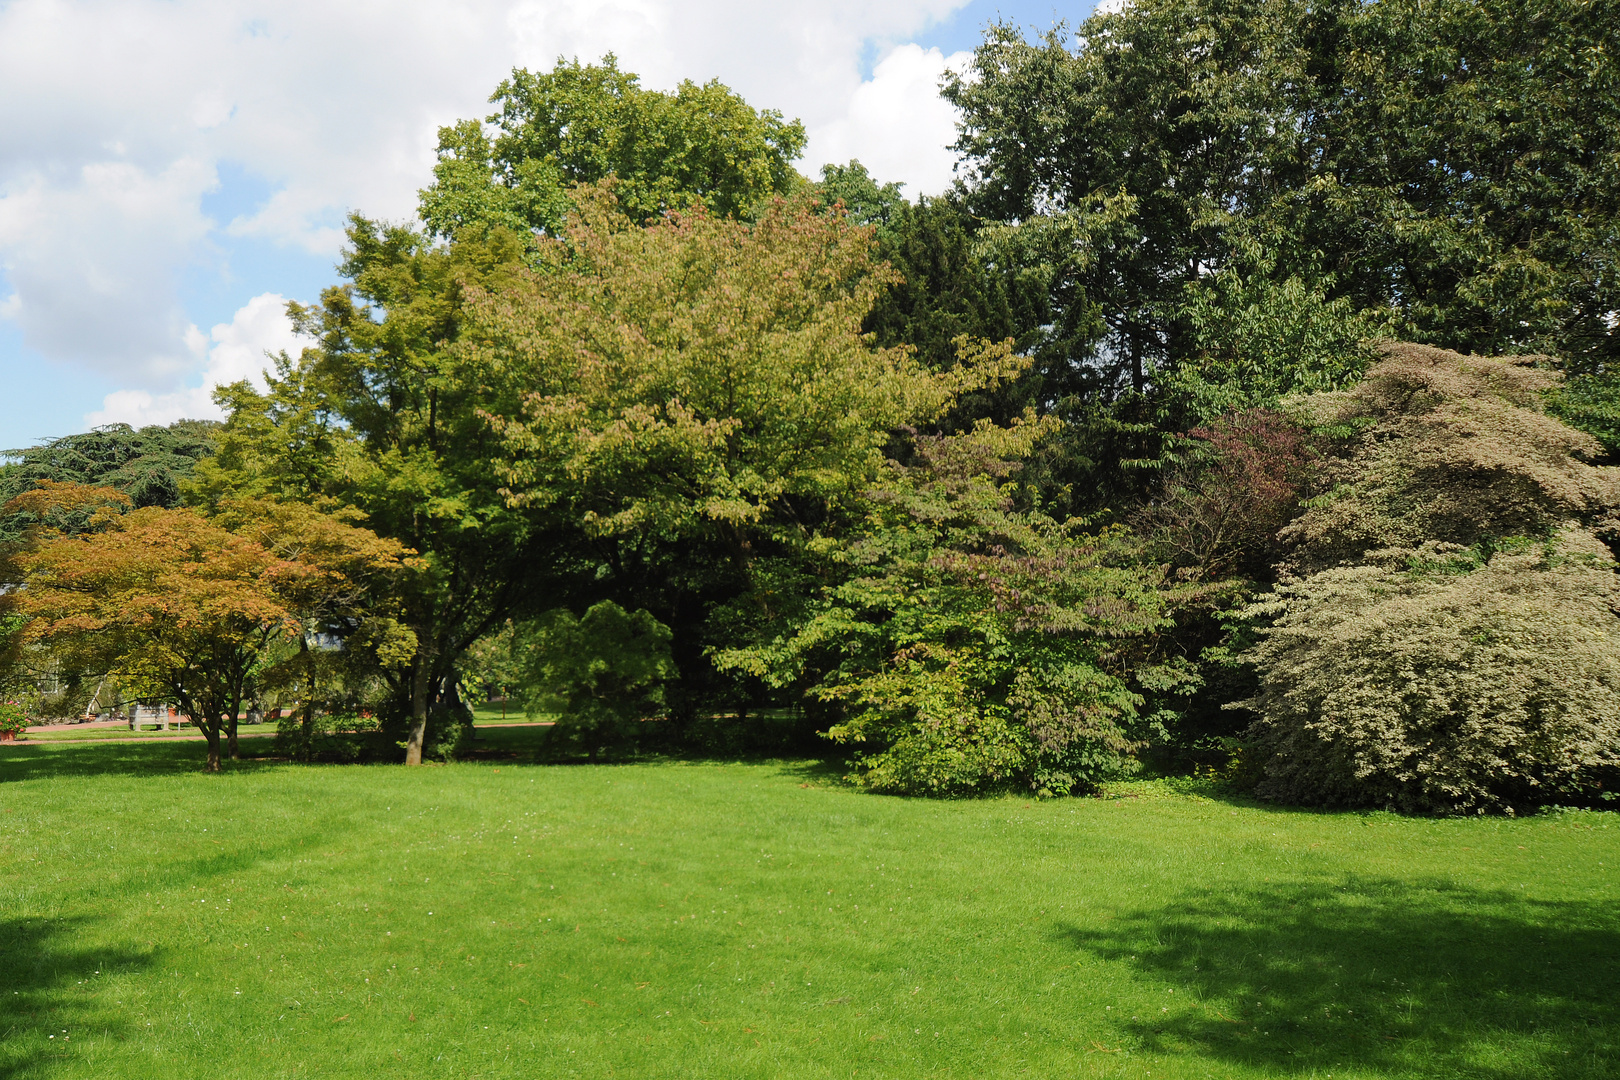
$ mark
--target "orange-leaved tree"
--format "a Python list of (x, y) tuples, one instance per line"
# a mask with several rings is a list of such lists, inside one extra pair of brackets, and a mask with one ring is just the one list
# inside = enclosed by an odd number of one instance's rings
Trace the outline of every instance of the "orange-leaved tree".
[[(258, 497), (222, 499), (212, 520), (258, 543), (277, 556), (319, 570), (279, 582), (278, 595), (298, 617), (302, 628), (294, 649), (263, 671), (263, 684), (296, 688), (302, 706), (300, 746), (309, 747), (317, 714), (329, 704), (333, 685), (355, 675), (376, 674), (394, 678), (411, 663), (417, 649), (417, 635), (401, 621), (400, 586), (412, 582), (424, 569), (423, 560), (396, 540), (380, 537), (364, 526), (364, 513), (326, 500), (320, 505)], [(227, 728), (232, 757), (236, 757), (234, 719)], [(342, 648), (321, 647), (340, 640)]]
[(276, 647), (304, 633), (310, 607), (345, 592), (345, 565), (357, 550), (371, 550), (361, 561), (377, 565), (402, 559), (403, 549), (388, 546), (360, 526), (338, 521), (324, 521), (325, 540), (312, 552), (275, 544), (265, 516), (308, 512), (262, 504), (236, 519), (215, 521), (194, 510), (147, 507), (121, 514), (107, 494), (66, 485), (52, 485), (19, 497), (41, 505), (15, 508), (48, 511), (49, 505), (97, 500), (111, 505), (94, 516), (90, 530), (74, 536), (43, 529), (16, 560), (21, 573), (20, 610), (29, 620), (28, 635), (56, 650), (78, 668), (108, 672), (141, 695), (173, 699), (208, 739), (208, 769), (220, 769), (222, 734), (230, 734), (233, 754), (235, 721)]

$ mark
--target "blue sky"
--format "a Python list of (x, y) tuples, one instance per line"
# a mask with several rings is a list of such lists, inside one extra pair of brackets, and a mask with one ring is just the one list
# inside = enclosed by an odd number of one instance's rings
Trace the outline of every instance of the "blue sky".
[(479, 113), (494, 82), (515, 64), (545, 68), (558, 54), (593, 58), (610, 49), (650, 87), (718, 76), (758, 106), (804, 118), (811, 140), (802, 168), (812, 175), (823, 161), (860, 157), (880, 178), (905, 181), (913, 195), (948, 183), (950, 114), (931, 92), (944, 59), (975, 46), (987, 21), (1005, 17), (1037, 30), (1089, 14), (1090, 4), (941, 0), (835, 1), (812, 8), (775, 9), (735, 0), (506, 0), (394, 5), (381, 23), (365, 2), (221, 0), (0, 0), (0, 242), (0, 449), (81, 430), (97, 420), (157, 421), (208, 412), (208, 385), (256, 373), (265, 348), (296, 347), (279, 312), (284, 297), (308, 301), (333, 282), (342, 218), (349, 206), (383, 217), (407, 217), (430, 168), (437, 125)]

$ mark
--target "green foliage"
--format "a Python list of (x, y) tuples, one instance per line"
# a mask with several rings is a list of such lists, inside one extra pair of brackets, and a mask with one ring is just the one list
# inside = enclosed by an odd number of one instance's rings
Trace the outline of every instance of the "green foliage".
[(845, 165), (829, 164), (823, 166), (819, 183), (815, 185), (816, 194), (830, 207), (840, 206), (851, 221), (862, 226), (871, 226), (880, 245), (892, 237), (891, 229), (910, 206), (901, 190), (902, 184), (892, 182), (879, 185), (866, 168), (857, 160), (853, 159)]
[(1472, 352), (1554, 352), (1580, 367), (1614, 355), (1615, 335), (1605, 316), (1620, 307), (1620, 285), (1604, 269), (1614, 258), (1620, 195), (1605, 178), (1620, 144), (1614, 8), (1575, 0), (1292, 4), (1282, 0), (1147, 0), (1086, 20), (1076, 40), (1062, 27), (1030, 44), (1012, 24), (992, 28), (968, 74), (953, 79), (946, 95), (965, 110), (959, 149), (968, 157), (975, 205), (1000, 220), (1096, 220), (1116, 195), (1129, 200), (1118, 226), (1130, 247), (1076, 249), (1069, 261), (1128, 353), (1173, 362), (1197, 353), (1200, 341), (1176, 293), (1207, 275), (1242, 266), (1248, 250), (1265, 249), (1278, 286), (1295, 277), (1362, 312), (1390, 312), (1393, 332)]
[(457, 673), (460, 684), (475, 702), (511, 697), (516, 693), (522, 680), (521, 666), (514, 648), (516, 637), (516, 625), (509, 621), (475, 642), (466, 651)]
[(374, 717), (301, 709), (279, 719), (271, 751), (275, 755), (297, 761), (317, 761), (347, 763), (360, 760), (365, 754), (375, 734), (381, 731), (381, 722)]
[(634, 723), (653, 715), (665, 705), (664, 684), (676, 674), (670, 648), (671, 631), (644, 609), (630, 613), (609, 600), (592, 605), (581, 618), (564, 609), (552, 610), (522, 629), (514, 646), (521, 668), (525, 704), (530, 714), (556, 715), (559, 735), (583, 746), (594, 762), (603, 748), (630, 737)]
[(1056, 479), (1072, 483), (1088, 508), (1128, 500), (1158, 486), (1156, 472), (1180, 452), (1175, 434), (1230, 409), (1274, 406), (1283, 394), (1347, 387), (1370, 359), (1362, 341), (1387, 337), (1488, 354), (1547, 353), (1575, 372), (1603, 373), (1619, 354), (1620, 187), (1611, 181), (1620, 147), (1620, 15), (1611, 0), (1406, 0), (1302, 4), (1284, 0), (1140, 0), (1029, 42), (1012, 22), (991, 27), (969, 70), (948, 78), (945, 96), (963, 111), (960, 138), (967, 206), (999, 227), (996, 250), (1047, 281), (1053, 313), (1042, 343), (1043, 399), (1072, 423)]
[(771, 524), (789, 506), (846, 501), (876, 475), (893, 429), (942, 414), (957, 394), (1014, 373), (1020, 365), (1003, 347), (962, 342), (963, 362), (952, 372), (925, 371), (905, 347), (876, 348), (858, 327), (890, 275), (873, 263), (865, 231), (817, 213), (808, 202), (777, 202), (753, 225), (700, 213), (667, 217), (646, 228), (635, 226), (599, 191), (571, 226), (567, 246), (555, 241), (543, 250), (558, 269), (515, 276), (474, 305), (480, 367), (511, 372), (526, 390), (517, 406), (491, 419), (505, 449), (503, 485), (512, 503), (525, 506), (562, 505), (593, 534), (691, 535)]
[[(182, 420), (165, 427), (153, 425), (137, 430), (125, 424), (106, 425), (85, 433), (47, 440), (33, 447), (3, 452), (8, 463), (0, 466), (0, 506), (46, 482), (109, 487), (126, 496), (133, 507), (156, 506), (170, 509), (180, 504), (182, 486), (200, 460), (213, 452), (217, 423)], [(0, 516), (0, 543), (16, 543), (31, 525), (39, 522), (35, 515), (11, 510)], [(55, 528), (78, 532), (87, 528), (91, 511), (85, 509), (71, 520), (57, 518), (49, 523)]]
[(0, 701), (0, 734), (19, 735), (23, 733), (29, 725), (29, 717), (26, 708), (19, 702), (10, 700)]
[(592, 185), (611, 176), (624, 209), (638, 220), (700, 201), (721, 216), (745, 215), (770, 196), (786, 194), (802, 182), (789, 165), (804, 147), (804, 128), (773, 110), (757, 111), (716, 80), (700, 85), (684, 80), (673, 94), (641, 89), (637, 75), (621, 71), (610, 53), (598, 65), (560, 60), (550, 73), (515, 69), (489, 99), (500, 107), (484, 124), (469, 119), (441, 129), (434, 184), (421, 192), (420, 213), (429, 233), (449, 239), (472, 227), (562, 233), (571, 204), (569, 190), (576, 184)]
[(1612, 461), (1620, 458), (1620, 382), (1610, 373), (1600, 375), (1584, 374), (1575, 375), (1548, 392), (1547, 411), (1566, 424), (1595, 438)]
[(821, 537), (847, 529), (898, 428), (936, 418), (961, 394), (1015, 374), (1021, 365), (1005, 346), (959, 341), (960, 362), (950, 371), (929, 371), (904, 347), (880, 348), (861, 331), (861, 321), (891, 275), (873, 260), (868, 232), (804, 199), (774, 202), (751, 224), (700, 212), (671, 215), (643, 228), (628, 221), (607, 191), (581, 192), (566, 241), (544, 241), (538, 250), (545, 267), (491, 289), (471, 309), (479, 370), (503, 372), (524, 389), (514, 402), (485, 410), (497, 439), (500, 486), (510, 507), (564, 523), (579, 556), (571, 583), (582, 606), (605, 597), (648, 609), (673, 630), (682, 677), (670, 706), (684, 726), (701, 707), (734, 704), (735, 688), (718, 681), (703, 654), (710, 612), (753, 589), (755, 572), (800, 560)]
[(536, 230), (555, 232), (561, 229), (571, 205), (567, 195), (567, 184), (557, 167), (546, 159), (525, 159), (510, 163), (497, 160), (495, 147), (479, 121), (464, 120), (440, 129), (433, 185), (419, 192), (419, 215), (429, 234), (447, 238), (501, 229), (521, 235)]
[(474, 743), (473, 717), (470, 709), (457, 700), (436, 703), (431, 709), (429, 734), (424, 747), (424, 754), (446, 764), (463, 758), (473, 749)]
[(1354, 384), (1378, 355), (1370, 341), (1387, 335), (1387, 321), (1377, 313), (1357, 310), (1347, 296), (1327, 297), (1329, 280), (1310, 281), (1295, 274), (1278, 281), (1273, 258), (1255, 257), (1251, 268), (1229, 267), (1187, 285), (1184, 316), (1197, 342), (1198, 354), (1164, 375), (1169, 407), (1190, 420), (1206, 423), (1224, 414), (1255, 408), (1273, 408), (1292, 395), (1341, 390)]
[(792, 631), (754, 646), (721, 652), (718, 663), (783, 686), (811, 680), (811, 695), (847, 710), (829, 736), (856, 749), (860, 782), (875, 790), (909, 794), (962, 795), (1011, 788), (1062, 795), (1136, 768), (1131, 756), (1151, 729), (1131, 675), (1149, 657), (1151, 632), (1167, 624), (1168, 596), (1158, 589), (1157, 573), (1137, 568), (1114, 534), (1086, 535), (1078, 522), (1057, 522), (1032, 506), (1011, 476), (1045, 426), (1030, 421), (1008, 430), (982, 424), (969, 435), (919, 438), (916, 466), (893, 466), (872, 494), (873, 510), (863, 530), (832, 550), (843, 580), (827, 587)]
[(895, 183), (879, 185), (858, 161), (825, 167), (816, 194), (829, 205), (841, 203), (850, 221), (874, 228), (877, 259), (888, 263), (899, 276), (877, 298), (861, 325), (883, 347), (910, 345), (923, 365), (940, 372), (959, 364), (958, 342), (963, 338), (1013, 342), (1014, 350), (1031, 354), (1031, 369), (1006, 384), (966, 393), (936, 425), (946, 430), (967, 430), (976, 419), (989, 418), (1006, 424), (1040, 401), (1047, 388), (1046, 363), (1051, 353), (1043, 328), (1051, 316), (1047, 276), (1042, 270), (1012, 263), (991, 242), (993, 236), (954, 193), (908, 203)]

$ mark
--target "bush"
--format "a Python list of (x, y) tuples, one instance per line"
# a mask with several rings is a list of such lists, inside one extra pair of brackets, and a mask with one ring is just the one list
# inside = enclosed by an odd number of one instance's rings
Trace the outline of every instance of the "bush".
[(1390, 806), (1408, 812), (1480, 811), (1589, 797), (1620, 761), (1620, 594), (1611, 555), (1588, 533), (1573, 531), (1554, 541), (1503, 545), (1493, 555), (1445, 544), (1379, 552), (1365, 565), (1336, 568), (1280, 588), (1269, 606), (1278, 619), (1253, 655), (1262, 679), (1262, 692), (1248, 703), (1261, 717), (1252, 734), (1258, 751), (1267, 758), (1262, 797), (1309, 804)]
[(1079, 521), (1058, 522), (1034, 506), (1020, 505), (1020, 485), (1011, 480), (1041, 427), (1025, 423), (1010, 430), (983, 425), (968, 435), (918, 437), (914, 466), (895, 465), (871, 494), (871, 516), (859, 535), (835, 549), (832, 560), (844, 579), (825, 589), (793, 633), (756, 647), (720, 652), (718, 666), (763, 679), (773, 687), (810, 684), (810, 696), (844, 711), (827, 735), (853, 750), (858, 782), (876, 791), (912, 795), (961, 796), (1014, 788), (1042, 795), (1068, 794), (1137, 769), (1134, 755), (1154, 729), (1138, 677), (1170, 605), (1159, 570), (1143, 568), (1119, 531), (1085, 534)]
[(312, 715), (301, 709), (279, 719), (272, 747), (276, 755), (300, 761), (354, 762), (364, 757), (382, 726), (377, 719), (352, 714), (316, 712)]
[(1543, 394), (1558, 384), (1559, 374), (1538, 365), (1539, 357), (1484, 358), (1418, 345), (1392, 346), (1362, 384), (1345, 393), (1313, 395), (1299, 404), (1314, 419), (1323, 442), (1337, 442), (1336, 452), (1323, 464), (1320, 483), (1326, 491), (1280, 533), (1290, 552), (1284, 566), (1300, 575), (1359, 560), (1367, 552), (1391, 547), (1413, 548), (1431, 540), (1472, 546), (1506, 536), (1547, 536), (1571, 519), (1593, 525), (1616, 504), (1616, 470), (1587, 464), (1604, 453), (1598, 441), (1542, 412)]
[(449, 763), (464, 757), (473, 750), (475, 737), (472, 712), (463, 702), (457, 701), (434, 705), (430, 711), (427, 740), (424, 746), (424, 755)]
[(581, 746), (594, 762), (602, 751), (633, 736), (633, 724), (657, 712), (664, 704), (664, 685), (676, 673), (670, 649), (671, 631), (643, 609), (631, 614), (609, 600), (593, 605), (580, 619), (565, 609), (554, 609), (520, 632), (515, 647), (520, 659), (526, 707), (530, 714), (551, 713), (558, 718), (552, 737)]
[(1614, 557), (1599, 537), (1613, 536), (1620, 470), (1588, 464), (1603, 452), (1597, 442), (1543, 412), (1544, 395), (1560, 381), (1534, 357), (1483, 358), (1417, 345), (1392, 346), (1362, 384), (1345, 393), (1315, 395), (1298, 403), (1330, 453), (1320, 466), (1329, 489), (1282, 531), (1284, 584), (1246, 614), (1273, 622), (1251, 654), (1260, 686), (1246, 705), (1259, 715), (1248, 740), (1266, 767), (1257, 794), (1298, 803), (1389, 806), (1416, 812), (1462, 812), (1580, 798), (1620, 762), (1620, 623)]
[(1137, 528), (1149, 538), (1154, 554), (1189, 575), (1211, 580), (1238, 573), (1252, 579), (1266, 577), (1277, 555), (1276, 533), (1298, 512), (1299, 500), (1311, 483), (1314, 455), (1300, 426), (1282, 414), (1267, 409), (1251, 409), (1222, 417), (1187, 433), (1194, 438), (1194, 458), (1169, 471), (1157, 498), (1138, 515)]
[(0, 702), (0, 735), (21, 735), (29, 725), (29, 719), (27, 711), (20, 703), (13, 701)]

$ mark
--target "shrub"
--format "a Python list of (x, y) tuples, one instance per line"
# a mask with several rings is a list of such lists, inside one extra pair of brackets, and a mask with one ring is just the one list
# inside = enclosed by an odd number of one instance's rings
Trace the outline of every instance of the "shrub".
[(1324, 493), (1280, 533), (1289, 548), (1288, 568), (1301, 574), (1356, 561), (1367, 551), (1439, 541), (1470, 545), (1501, 536), (1547, 535), (1570, 519), (1593, 523), (1616, 503), (1616, 471), (1586, 463), (1602, 454), (1600, 443), (1541, 411), (1542, 394), (1559, 383), (1558, 373), (1537, 366), (1540, 357), (1483, 358), (1419, 345), (1391, 346), (1363, 383), (1348, 392), (1316, 395), (1300, 403), (1327, 436), (1338, 435), (1337, 451), (1323, 464)]
[(19, 702), (9, 701), (0, 702), (0, 735), (21, 735), (29, 725), (29, 719), (27, 711)]
[(1265, 797), (1307, 804), (1392, 806), (1410, 812), (1474, 811), (1580, 798), (1620, 763), (1620, 590), (1610, 554), (1588, 533), (1575, 531), (1552, 543), (1507, 544), (1485, 559), (1480, 550), (1442, 544), (1378, 552), (1365, 565), (1336, 568), (1280, 588), (1268, 605), (1278, 617), (1253, 656), (1262, 678), (1262, 692), (1247, 704), (1262, 717), (1252, 735), (1268, 766), (1257, 792)]
[(664, 685), (676, 673), (670, 649), (671, 631), (643, 609), (630, 613), (611, 601), (602, 601), (578, 618), (565, 609), (554, 609), (520, 632), (516, 648), (520, 658), (526, 706), (530, 713), (553, 713), (558, 718), (554, 736), (582, 746), (594, 762), (603, 749), (630, 736), (633, 724), (664, 706)]
[(1265, 578), (1278, 553), (1275, 535), (1297, 513), (1299, 501), (1310, 484), (1314, 458), (1303, 429), (1286, 416), (1268, 409), (1252, 409), (1228, 415), (1188, 433), (1195, 439), (1196, 458), (1170, 471), (1158, 497), (1142, 512), (1137, 523), (1161, 559), (1208, 579), (1239, 573), (1251, 578)]
[(1542, 412), (1543, 395), (1560, 380), (1533, 357), (1482, 358), (1416, 345), (1394, 346), (1356, 389), (1300, 401), (1331, 453), (1321, 467), (1332, 487), (1280, 533), (1289, 550), (1283, 586), (1247, 614), (1274, 621), (1251, 654), (1260, 687), (1246, 705), (1259, 715), (1248, 740), (1266, 764), (1258, 794), (1288, 802), (1391, 806), (1410, 811), (1461, 812), (1580, 797), (1620, 762), (1620, 658), (1615, 657), (1620, 606), (1613, 555), (1600, 538), (1615, 535), (1614, 510), (1620, 499), (1620, 470), (1591, 465), (1600, 444)]
[(355, 762), (363, 757), (373, 736), (382, 730), (381, 722), (371, 717), (314, 710), (299, 709), (279, 718), (272, 746), (276, 755), (302, 761)]
[(1134, 755), (1152, 729), (1136, 674), (1150, 654), (1154, 631), (1166, 625), (1168, 602), (1158, 570), (1142, 568), (1120, 532), (1084, 533), (1079, 522), (1059, 522), (1021, 501), (1025, 496), (1012, 476), (1041, 428), (1032, 423), (1007, 430), (984, 425), (968, 435), (917, 438), (914, 466), (892, 464), (887, 478), (871, 492), (871, 516), (859, 535), (835, 549), (834, 562), (845, 576), (829, 586), (792, 633), (757, 647), (720, 652), (719, 667), (754, 675), (774, 686), (811, 684), (810, 695), (845, 712), (827, 735), (854, 751), (858, 781), (876, 791), (914, 795), (959, 796), (1013, 788), (1050, 796), (1084, 789), (1137, 768)]

